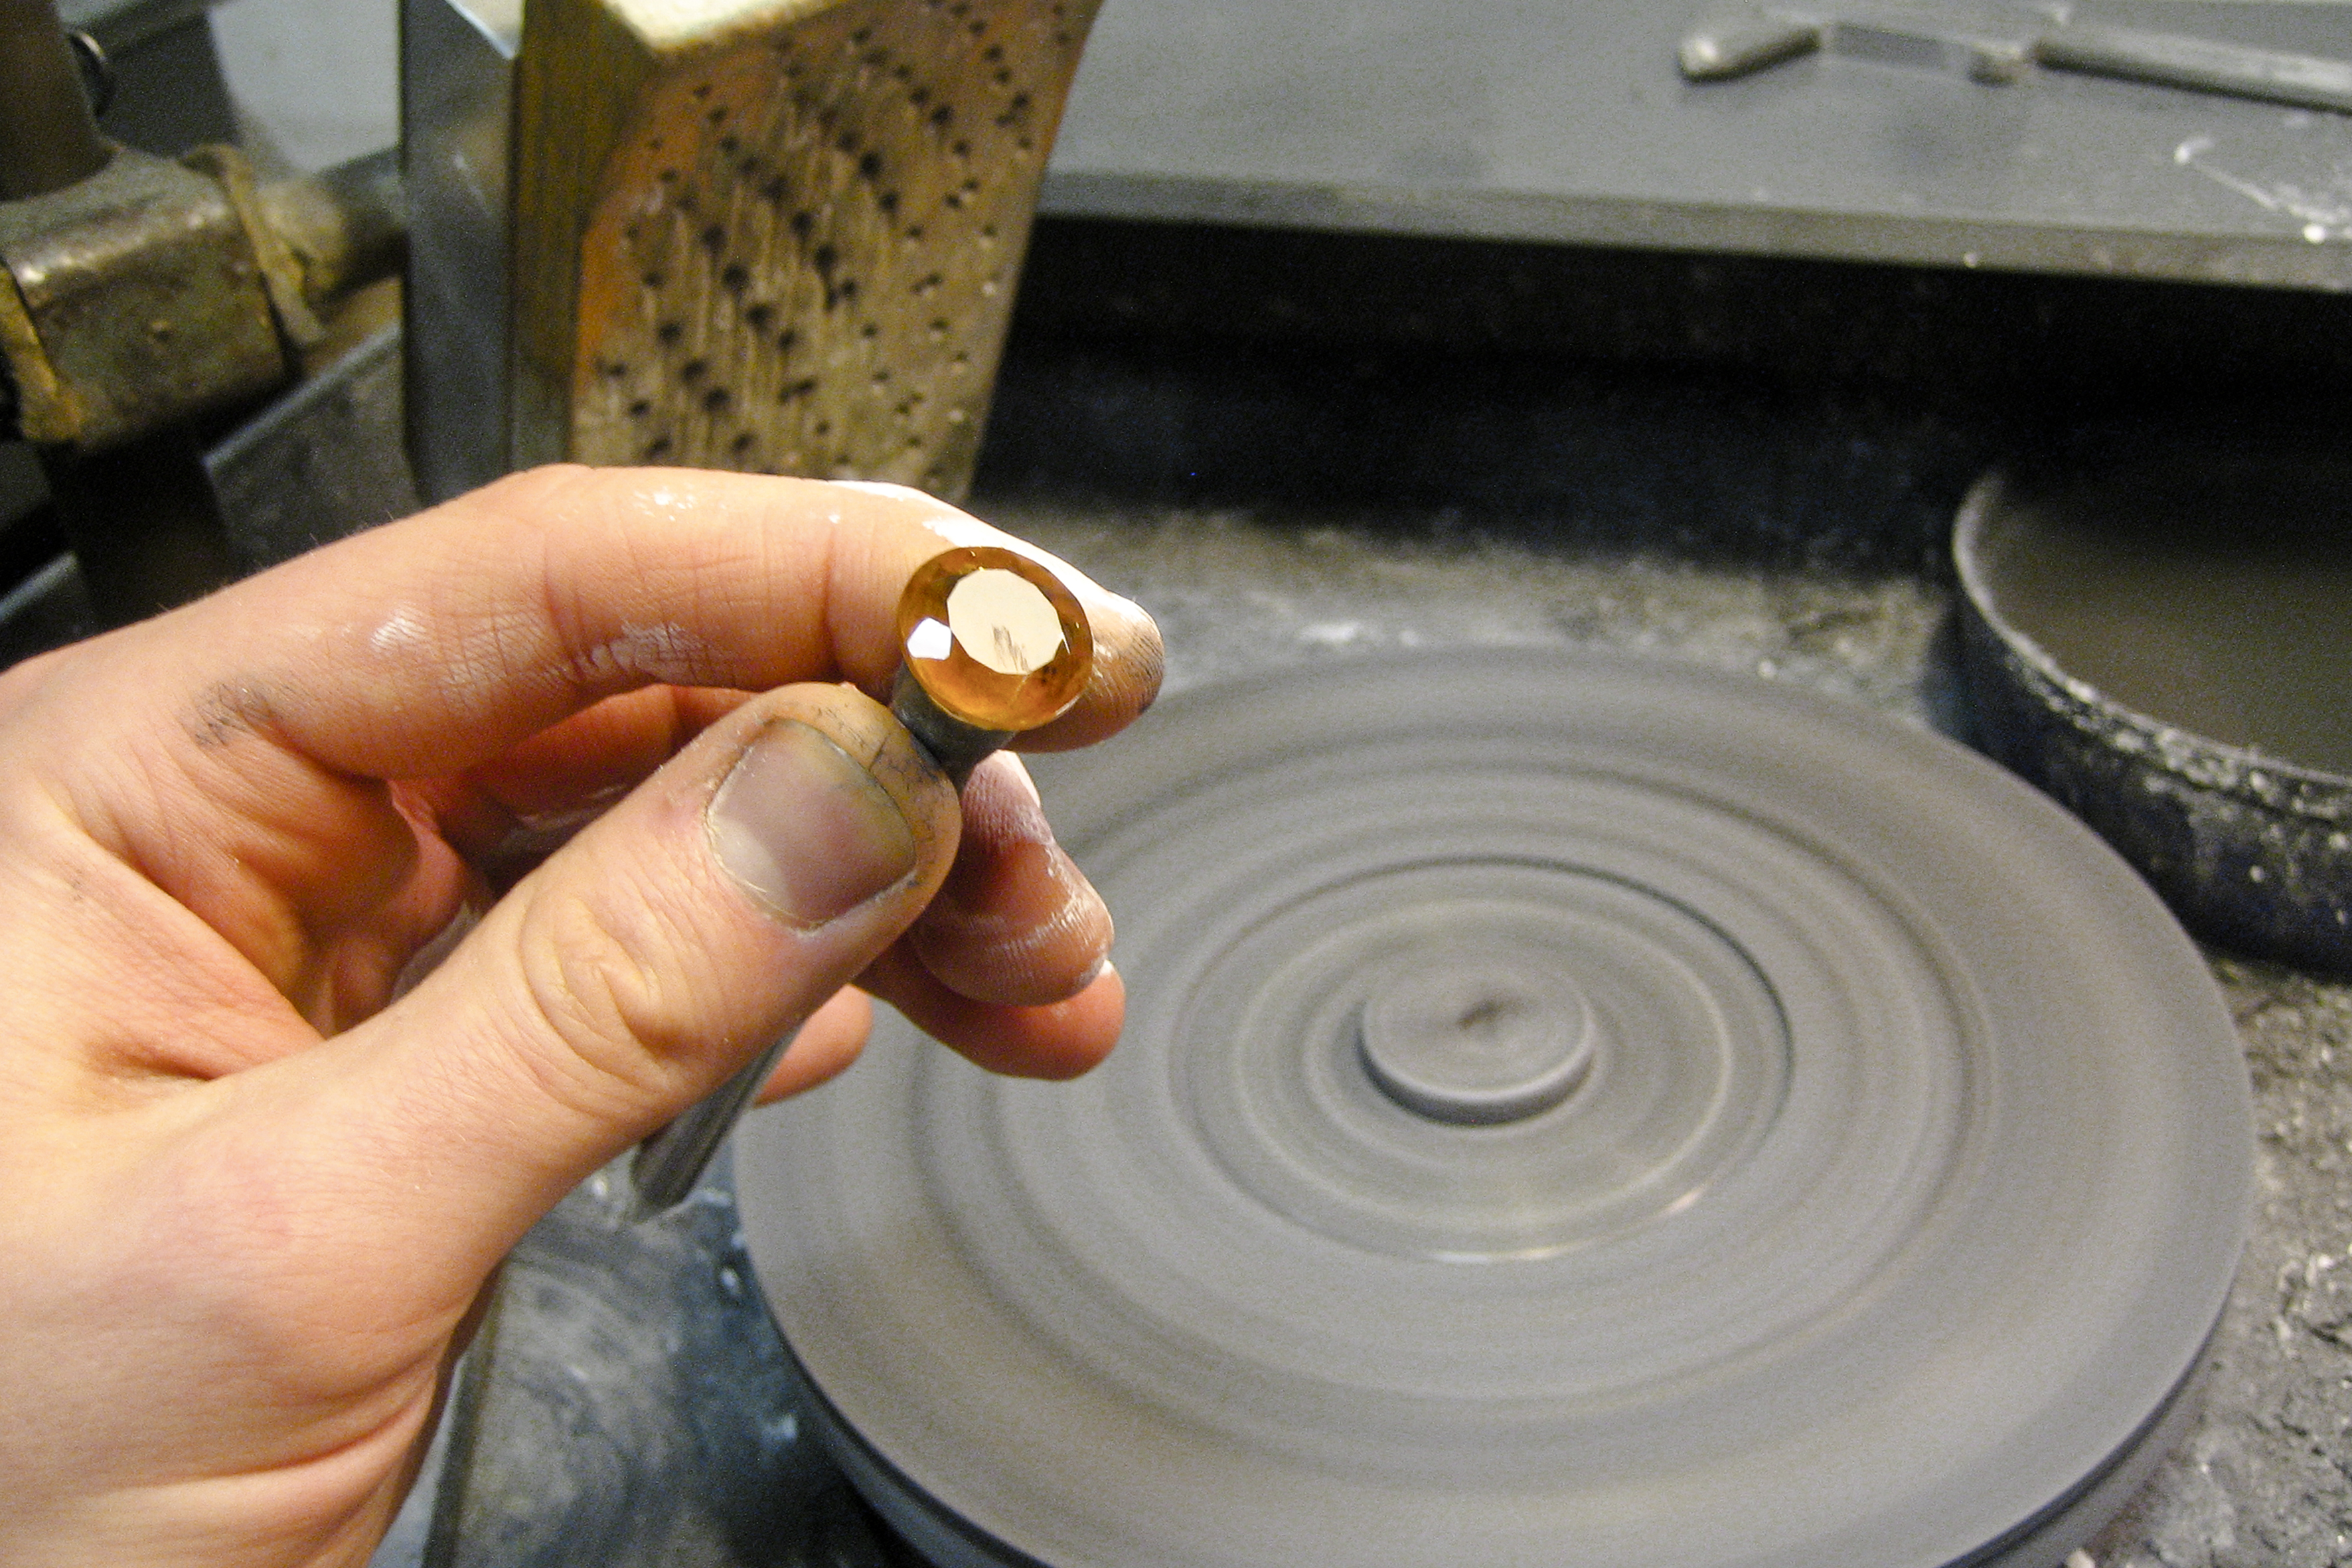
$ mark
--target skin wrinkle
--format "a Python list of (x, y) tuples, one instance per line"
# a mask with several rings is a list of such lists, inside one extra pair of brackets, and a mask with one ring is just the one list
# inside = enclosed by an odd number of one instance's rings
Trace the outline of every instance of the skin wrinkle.
[[(358, 1489), (336, 1472), (351, 1468), (369, 1472), (383, 1467), (384, 1448), (403, 1453), (415, 1445), (439, 1400), (432, 1380), (418, 1389), (401, 1391), (386, 1414), (342, 1440), (311, 1453), (251, 1475), (175, 1481), (158, 1479), (143, 1489), (149, 1499), (173, 1512), (243, 1511), (265, 1506), (238, 1493), (278, 1494), (273, 1510), (289, 1522), (267, 1539), (297, 1548), (303, 1562), (315, 1561), (334, 1543), (381, 1531), (392, 1507), (387, 1498)], [(302, 1494), (352, 1498), (347, 1506), (324, 1507), (301, 1501)]]
[[(631, 901), (626, 907), (665, 927), (657, 935), (606, 930), (589, 910), (533, 902), (526, 909), (527, 922), (557, 921), (551, 935), (529, 944), (525, 959), (532, 1002), (592, 1071), (643, 1087), (625, 1066), (651, 1067), (666, 1078), (673, 1066), (709, 1053), (709, 1039), (681, 1033), (670, 1021), (708, 1010), (638, 990), (649, 977), (631, 957), (637, 951), (667, 952), (696, 942), (700, 900), (715, 895), (716, 888), (697, 888), (695, 899), (676, 908), (657, 895)], [(701, 778), (691, 802), (667, 802), (664, 813), (692, 811), (698, 823), (746, 747), (779, 715), (807, 722), (866, 769), (898, 802), (916, 843), (915, 871), (867, 901), (868, 905), (912, 897), (924, 866), (936, 865), (954, 842), (953, 821), (908, 809), (908, 802), (929, 802), (935, 812), (946, 807), (944, 781), (882, 710), (853, 696), (849, 707), (804, 699), (776, 714), (744, 713), (734, 739), (733, 757)], [(808, 938), (780, 924), (774, 933), (788, 950)], [(798, 1026), (801, 1016), (774, 1018), (763, 1039)], [(635, 1042), (635, 1052), (621, 1047), (618, 1060), (609, 1047), (614, 1041)], [(708, 862), (705, 870), (715, 880), (724, 875)]]
[[(211, 879), (236, 882), (240, 892), (252, 884), (286, 888), (297, 893), (308, 919), (331, 922), (383, 901), (415, 875), (421, 855), (416, 825), (402, 813), (385, 783), (337, 773), (277, 751), (217, 778), (187, 776), (187, 785), (227, 826), (213, 865), (230, 867), (230, 875)], [(326, 841), (365, 847), (366, 872), (342, 865), (325, 847)], [(287, 821), (287, 801), (299, 795), (310, 797), (311, 810), (324, 818), (301, 827)], [(199, 863), (181, 850), (179, 882), (194, 880)]]
[[(68, 933), (78, 952), (100, 952), (125, 925), (117, 908), (93, 887), (89, 868), (46, 853), (28, 866), (22, 859), (13, 863), (2, 908), (13, 912), (42, 908), (46, 891), (62, 890), (70, 914)], [(82, 1061), (96, 1066), (108, 1075), (85, 1105), (119, 1104), (118, 1089), (152, 1082), (161, 1071), (152, 1044), (120, 1032), (89, 1037), (79, 1058), (33, 1058), (49, 1061), (53, 1070), (37, 1079), (53, 1091), (68, 1088)], [(47, 1033), (50, 1020), (66, 1016), (88, 979), (78, 967), (42, 966), (18, 977), (11, 995), (11, 1015), (26, 1020), (28, 1033)], [(105, 978), (110, 986), (129, 986), (152, 974), (163, 996), (187, 985), (187, 971), (181, 953), (150, 954), (143, 944), (128, 959), (116, 959)], [(9, 1057), (13, 1082), (32, 1087), (22, 1053)], [(10, 919), (4, 946), (12, 952), (26, 944)], [(10, 828), (17, 843), (28, 842), (32, 834)], [(120, 861), (103, 862), (117, 877), (124, 874)]]
[[(551, 943), (526, 943), (516, 976), (520, 985), (502, 992), (499, 1012), (508, 1020), (489, 1033), (486, 1043), (494, 1047), (498, 1058), (529, 1091), (562, 1109), (584, 1125), (608, 1123), (629, 1115), (641, 1086), (631, 1077), (581, 1049), (581, 1033), (594, 1037), (594, 1025), (586, 1010), (567, 1005), (577, 995), (561, 973), (562, 961)], [(569, 1049), (560, 1058), (532, 1044), (541, 1032), (550, 1029)], [(568, 1018), (582, 1020), (574, 1028), (564, 1026)], [(552, 966), (560, 972), (551, 978), (545, 973)]]
[[(591, 642), (584, 613), (577, 606), (550, 602), (546, 629), (561, 651), (572, 685), (581, 691), (608, 693), (646, 680), (688, 686), (725, 686), (730, 673), (709, 647), (676, 622), (641, 623), (625, 617), (613, 636)], [(692, 510), (683, 503), (656, 513), (648, 527), (656, 539), (640, 542), (633, 531), (626, 540), (632, 549), (647, 554), (628, 575), (632, 584), (659, 581), (676, 569), (657, 547), (657, 534), (676, 526), (667, 514)], [(727, 577), (751, 574), (701, 569), (686, 577), (686, 585), (698, 605), (711, 603), (710, 585), (723, 585)], [(614, 596), (626, 603), (628, 593)]]
[[(375, 781), (342, 780), (274, 745), (225, 751), (193, 730), (197, 748), (152, 760), (133, 798), (194, 798), (225, 818), (227, 833), (130, 834), (92, 822), (84, 826), (102, 842), (113, 842), (124, 868), (196, 913), (210, 929), (194, 933), (204, 947), (225, 938), (314, 1025), (323, 1026), (345, 1008), (338, 991), (355, 984), (350, 953), (334, 937), (339, 910), (287, 899), (276, 889), (304, 883), (327, 889), (343, 910), (378, 903), (416, 873), (417, 845), (411, 824), (387, 813), (388, 804)], [(252, 725), (262, 712), (278, 721), (273, 705), (250, 700), (257, 682), (232, 680), (216, 683), (203, 706), (236, 716), (234, 724), (214, 731), (260, 737)], [(319, 805), (320, 786), (343, 792), (343, 826), (290, 835), (282, 826), (281, 800), (310, 795)], [(196, 1046), (210, 1031), (198, 1027), (168, 1060), (207, 1076), (250, 1064), (249, 1050)], [(371, 842), (377, 847), (322, 881), (321, 832), (338, 843)], [(252, 999), (240, 993), (186, 1001), (197, 1018), (249, 1005)], [(141, 1076), (166, 1068), (163, 1061), (142, 1062)], [(353, 879), (353, 866), (374, 867), (376, 876)], [(168, 971), (195, 973), (182, 955)], [(362, 956), (363, 968), (381, 971), (385, 963)]]
[[(574, 649), (574, 663), (591, 672), (596, 689), (610, 689), (615, 675), (688, 685), (718, 684), (719, 661), (678, 623), (634, 621), (624, 607), (617, 629), (603, 640), (591, 643), (586, 616), (576, 605), (570, 614), (553, 618), (561, 647)], [(681, 531), (677, 515), (693, 510), (683, 502), (664, 507), (640, 527), (628, 529), (620, 536), (629, 566), (619, 595), (598, 594), (624, 606), (648, 585), (672, 578), (680, 569), (666, 542)], [(709, 602), (708, 585), (717, 574), (709, 565), (689, 569), (682, 584), (698, 605)], [(576, 549), (568, 542), (559, 554), (569, 555)]]
[[(487, 615), (467, 606), (454, 613), (445, 607), (439, 615), (438, 654), (432, 671), (439, 698), (457, 713), (468, 717), (491, 710), (500, 703), (499, 692), (516, 688), (550, 696), (579, 690), (585, 683), (562, 650), (571, 645), (562, 637), (559, 578), (541, 531), (530, 537), (537, 557), (533, 564), (540, 587), (536, 610), (504, 603)], [(394, 679), (403, 679), (408, 660)]]
[[(817, 567), (810, 574), (816, 599), (810, 623), (820, 631), (824, 643), (823, 659), (815, 661), (806, 679), (823, 680), (841, 679), (837, 638), (843, 634), (835, 620), (838, 601), (842, 596), (834, 585), (838, 565), (837, 525), (814, 531), (821, 540)], [(786, 544), (782, 534), (764, 530), (756, 532), (757, 568), (764, 576), (785, 569)]]
[(1114, 673), (1097, 696), (1107, 704), (1115, 705), (1131, 695), (1134, 700), (1133, 712), (1139, 718), (1151, 708), (1160, 694), (1165, 673), (1165, 650), (1157, 636), (1146, 638), (1131, 637), (1113, 641), (1113, 657), (1108, 663)]
[[(184, 792), (158, 778), (148, 785), (158, 799), (190, 794), (222, 821), (218, 833), (171, 835), (158, 847), (150, 834), (125, 847), (135, 868), (202, 917), (317, 1022), (331, 998), (332, 937), (349, 915), (384, 902), (417, 877), (422, 853), (414, 825), (400, 814), (382, 783), (332, 773), (297, 755), (273, 747), (224, 763), (218, 751), (199, 750), (179, 763)], [(288, 825), (281, 801), (307, 795), (320, 819), (299, 831)], [(355, 865), (373, 868), (363, 875), (349, 861), (329, 866), (327, 843), (368, 849)]]
[[(566, 667), (566, 661), (541, 655), (539, 645), (544, 640), (544, 622), (520, 611), (509, 611), (458, 623), (454, 647), (447, 647), (437, 683), (452, 706), (464, 712), (482, 711), (497, 700), (492, 695), (502, 683), (512, 679), (540, 690), (571, 689), (583, 684), (575, 671)], [(529, 648), (528, 657), (519, 657), (519, 644)]]
[[(1028, 961), (1066, 941), (1071, 935), (1109, 923), (1098, 907), (1066, 892), (1052, 914), (1044, 919), (968, 911), (960, 907), (943, 914), (936, 904), (924, 921), (927, 946), (945, 942), (985, 947), (1017, 969), (1024, 969)], [(1045, 873), (1058, 882), (1066, 879), (1051, 870)]]
[[(862, 628), (857, 623), (856, 595), (842, 592), (841, 580), (848, 565), (842, 545), (842, 516), (837, 510), (827, 513), (826, 527), (820, 531), (822, 560), (813, 577), (820, 585), (820, 600), (815, 612), (816, 624), (824, 628), (826, 644), (836, 651), (836, 668), (830, 673), (839, 677), (838, 652), (854, 647)], [(870, 684), (862, 689), (880, 701), (886, 696), (878, 686)]]
[[(363, 654), (356, 632), (339, 639), (343, 656), (383, 670), (383, 687), (395, 692), (422, 678), (431, 682), (432, 689), (424, 699), (467, 718), (489, 709), (502, 686), (517, 685), (551, 694), (571, 690), (572, 683), (537, 649), (546, 642), (545, 626), (536, 616), (509, 607), (487, 616), (470, 610), (460, 595), (458, 604), (430, 610), (408, 605), (365, 637)], [(415, 645), (384, 645), (385, 627), (403, 619), (414, 626)], [(450, 563), (449, 576), (461, 582), (474, 563), (461, 559)], [(518, 644), (533, 650), (530, 657), (518, 658)], [(312, 721), (330, 721), (330, 714), (311, 714)]]
[[(467, 771), (463, 782), (474, 804), (494, 804), (502, 816), (501, 832), (515, 826), (544, 831), (571, 830), (618, 801), (712, 723), (749, 700), (750, 694), (720, 689), (655, 685), (604, 699), (525, 739), (500, 759)], [(496, 841), (477, 832), (470, 842), (478, 847)], [(456, 804), (443, 796), (444, 815)]]
[[(94, 1041), (89, 1064), (119, 1086), (159, 1080), (208, 1079), (240, 1070), (317, 1038), (289, 997), (256, 973), (249, 984), (217, 972), (216, 952), (228, 942), (182, 908), (142, 882), (126, 889), (129, 899), (106, 900), (92, 945), (110, 941), (118, 956), (102, 981), (108, 988), (148, 996), (174, 1022), (169, 1032), (150, 1039), (127, 1035), (115, 1041)], [(141, 936), (151, 925), (163, 927), (154, 938)]]
[(277, 740), (283, 730), (275, 703), (263, 685), (251, 679), (232, 679), (216, 682), (197, 704), (187, 731), (200, 749), (219, 749), (249, 735), (265, 740)]
[[(155, 835), (143, 831), (135, 812), (149, 802), (174, 798), (173, 778), (196, 788), (208, 805), (214, 803), (201, 793), (207, 781), (197, 777), (194, 769), (168, 754), (151, 758), (142, 749), (132, 756), (140, 775), (131, 795), (131, 812), (108, 809), (103, 800), (91, 803), (99, 809), (79, 817), (79, 824), (103, 851), (114, 857), (134, 876), (165, 893), (196, 895), (205, 879), (197, 868), (216, 849), (211, 843), (186, 844), (177, 834)], [(283, 901), (266, 894), (267, 907), (253, 912), (259, 924), (277, 925), (288, 918)]]
[[(128, 1225), (115, 1247), (117, 1278), (122, 1287), (163, 1298), (173, 1281), (200, 1280), (170, 1292), (180, 1313), (201, 1327), (201, 1340), (216, 1364), (241, 1368), (270, 1403), (287, 1411), (314, 1402), (336, 1405), (381, 1394), (380, 1379), (354, 1368), (372, 1363), (371, 1345), (383, 1335), (322, 1309), (294, 1314), (279, 1303), (311, 1300), (297, 1260), (327, 1221), (321, 1206), (284, 1176), (277, 1151), (226, 1133), (218, 1111), (245, 1098), (247, 1085), (232, 1078), (164, 1110), (180, 1126), (121, 1204)], [(332, 1425), (364, 1430), (377, 1419), (363, 1405)], [(339, 1434), (329, 1431), (329, 1444), (340, 1447)]]
[(1033, 781), (1017, 757), (1003, 753), (988, 760), (964, 794), (967, 837), (990, 847), (987, 855), (961, 858), (912, 934), (915, 949), (943, 982), (973, 999), (1035, 1005), (1067, 998), (1089, 984), (1101, 965), (1072, 962), (1073, 956), (1107, 953), (1113, 935), (1110, 913), (1055, 839)]
[[(624, 931), (608, 926), (600, 910), (562, 895), (534, 897), (525, 924), (541, 934), (528, 945), (524, 972), (531, 1007), (593, 1073), (621, 1083), (634, 1095), (646, 1088), (646, 1079), (668, 1079), (680, 1058), (690, 1061), (704, 1040), (677, 1022), (697, 1010), (664, 994), (659, 973), (649, 973), (635, 954), (674, 951), (680, 938), (692, 941), (697, 928), (692, 913), (669, 910), (660, 888), (648, 888), (656, 898), (626, 906), (637, 929)], [(651, 1076), (629, 1070), (652, 1067)]]
[[(404, 1078), (409, 1092), (362, 1134), (362, 1144), (380, 1144), (392, 1149), (418, 1146), (443, 1132), (466, 1105), (511, 1099), (532, 1089), (552, 1094), (570, 1114), (590, 1119), (614, 1113), (613, 1101), (592, 1102), (577, 1092), (573, 1077), (554, 1077), (554, 1067), (542, 1054), (528, 1048), (529, 1009), (516, 1005), (522, 991), (517, 985), (502, 984), (486, 994), (479, 1050), (466, 1054), (429, 1053), (413, 1060)], [(452, 1151), (457, 1159), (512, 1159), (518, 1151), (488, 1147), (475, 1140)], [(472, 955), (460, 946), (452, 952), (449, 968), (463, 972)], [(442, 965), (420, 974), (417, 987), (433, 983)], [(357, 1152), (365, 1157), (373, 1152), (364, 1145)]]

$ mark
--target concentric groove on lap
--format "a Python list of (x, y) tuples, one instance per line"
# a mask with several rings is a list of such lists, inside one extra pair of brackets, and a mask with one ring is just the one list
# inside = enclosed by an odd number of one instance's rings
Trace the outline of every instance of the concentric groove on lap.
[[(2012, 1531), (2108, 1468), (2179, 1384), (2220, 1308), (2242, 1229), (2249, 1160), (2242, 1068), (2210, 978), (2147, 893), (2071, 820), (1957, 749), (1824, 702), (1675, 666), (1521, 655), (1328, 668), (1174, 701), (1118, 746), (1041, 772), (1066, 839), (1118, 910), (1131, 1023), (1113, 1064), (1074, 1086), (992, 1080), (913, 1037), (886, 1032), (851, 1079), (747, 1132), (740, 1162), (754, 1255), (782, 1324), (826, 1398), (918, 1495), (1040, 1563), (1216, 1564), (1951, 1563)], [(1549, 1109), (1492, 1126), (1433, 1121), (1380, 1089), (1355, 1052), (1365, 1002), (1417, 965), (1476, 963), (1514, 995), (1564, 985), (1596, 1031), (1588, 1075)]]
[[(1236, 1186), (1317, 1235), (1381, 1252), (1452, 1261), (1528, 1259), (1556, 1254), (1696, 1197), (1704, 1182), (1776, 1112), (1787, 1089), (1786, 1032), (1775, 998), (1743, 952), (1695, 913), (1595, 870), (1521, 861), (1472, 860), (1399, 866), (1308, 895), (1234, 937), (1175, 984), (1192, 1001), (1171, 1037), (1233, 1041), (1231, 1050), (1171, 1055), (1175, 1098), (1195, 1137)], [(1592, 1016), (1594, 1062), (1577, 1091), (1540, 1114), (1475, 1131), (1433, 1121), (1396, 1104), (1360, 1066), (1359, 1034), (1367, 996), (1400, 971), (1433, 964), (1524, 972), (1523, 988), (1565, 981)]]

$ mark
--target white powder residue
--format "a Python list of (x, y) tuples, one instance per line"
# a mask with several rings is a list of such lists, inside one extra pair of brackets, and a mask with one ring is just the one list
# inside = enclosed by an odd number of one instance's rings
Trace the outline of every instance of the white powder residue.
[(620, 675), (677, 684), (698, 684), (708, 663), (702, 643), (682, 626), (673, 623), (646, 626), (625, 623), (619, 636), (583, 655), (582, 667), (593, 677)]
[(2315, 245), (2333, 238), (2352, 238), (2352, 168), (2339, 163), (2330, 169), (2321, 189), (2289, 181), (2261, 181), (2235, 172), (2212, 158), (2215, 143), (2211, 136), (2200, 135), (2187, 138), (2174, 149), (2173, 163), (2193, 170), (2257, 204), (2266, 211), (2300, 220), (2303, 239)]
[(377, 626), (368, 637), (368, 645), (372, 651), (381, 654), (400, 653), (422, 644), (426, 638), (426, 629), (422, 620), (408, 608), (400, 608)]

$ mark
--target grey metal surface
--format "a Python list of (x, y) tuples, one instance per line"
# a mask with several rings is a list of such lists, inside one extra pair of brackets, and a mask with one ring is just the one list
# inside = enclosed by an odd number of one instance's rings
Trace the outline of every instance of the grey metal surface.
[(2031, 56), (2040, 65), (2275, 103), (2352, 113), (2352, 62), (2215, 43), (2209, 40), (2108, 27), (2061, 27), (2035, 40)]
[[(160, 156), (174, 156), (201, 142), (229, 141), (236, 130), (202, 0), (67, 0), (59, 8), (69, 26), (91, 32), (107, 54), (114, 82), (112, 100), (100, 119), (100, 129), (111, 138)], [(11, 442), (0, 444), (0, 539), (20, 513), (47, 498), (27, 448)]]
[(772, 1073), (792, 1037), (786, 1036), (775, 1040), (721, 1084), (639, 1145), (630, 1161), (629, 1182), (633, 1194), (627, 1215), (641, 1221), (666, 1213), (686, 1200), (700, 1184), (737, 1123)]
[[(1633, 0), (1462, 0), (1440, 7), (1404, 0), (1111, 0), (1097, 25), (1045, 184), (1045, 210), (1058, 213), (1791, 254), (2335, 289), (2352, 281), (2352, 126), (2346, 116), (2212, 100), (2178, 89), (2047, 75), (2010, 88), (1850, 58), (1800, 60), (1749, 82), (1694, 86), (1675, 72), (1675, 41), (1718, 8), (1700, 0), (1649, 6)], [(2072, 17), (2341, 58), (2352, 58), (2352, 7), (2329, 0), (2080, 0)], [(1929, 8), (1969, 29), (2005, 16), (2047, 26), (2048, 15), (2023, 5), (1944, 0)], [(184, 0), (121, 9), (185, 14)], [(107, 8), (76, 0), (69, 18)]]
[(409, 215), (407, 320), (408, 443), (421, 495), (438, 501), (507, 472), (509, 365), (508, 189), (515, 57), (520, 43), (521, 7), (518, 0), (467, 5), (455, 0), (403, 0), (403, 169)]
[(100, 117), (100, 129), (113, 139), (162, 156), (175, 156), (201, 143), (230, 142), (239, 131), (209, 24), (210, 0), (62, 0), (58, 9), (69, 26), (88, 32), (104, 52), (112, 80), (111, 99)]
[(394, 143), (397, 132), (397, 0), (225, 0), (209, 16), (223, 75), (236, 105), (237, 142), (269, 174), (324, 169)]
[[(1098, 21), (1045, 192), (1048, 213), (1857, 258), (2344, 289), (2352, 287), (2352, 117), (2200, 96), (2180, 89), (2044, 71), (2007, 86), (1851, 58), (1815, 55), (1735, 82), (1688, 83), (1676, 73), (1676, 41), (1709, 5), (1476, 0), (1433, 7), (1406, 0), (1110, 0)], [(2336, 3), (2248, 4), (2212, 0), (2084, 0), (2066, 9), (2074, 22), (2126, 26), (2325, 57), (2352, 59), (2352, 9)], [(2004, 17), (2025, 32), (2051, 16), (2023, 5), (1946, 3), (1928, 8), (1967, 31)]]
[(70, 27), (89, 31), (110, 54), (181, 26), (190, 20), (201, 18), (216, 0), (58, 0), (58, 10)]
[[(268, 406), (199, 458), (212, 504), (225, 530), (224, 564), (238, 574), (257, 571), (352, 531), (406, 515), (421, 505), (396, 437), (401, 405), (400, 349), (396, 329), (379, 334)], [(79, 563), (70, 554), (59, 557), (0, 596), (0, 667), (101, 629)]]
[(402, 405), (401, 345), (398, 329), (386, 329), (316, 376), (301, 383), (205, 455), (205, 463), (239, 566), (245, 572), (257, 571), (344, 535), (410, 514), (422, 505), (396, 437)]
[(229, 97), (205, 6), (197, 0), (137, 0), (113, 9), (70, 5), (61, 7), (68, 17), (97, 11), (83, 22), (105, 50), (113, 82), (111, 99), (99, 121), (101, 131), (118, 141), (160, 155), (175, 156), (201, 144), (239, 140), (238, 114)]
[(108, 157), (78, 65), (53, 0), (8, 0), (0, 6), (0, 196), (21, 197), (44, 194), (88, 177), (103, 166)]
[(75, 558), (63, 553), (0, 596), (0, 669), (38, 653), (85, 637), (100, 629)]

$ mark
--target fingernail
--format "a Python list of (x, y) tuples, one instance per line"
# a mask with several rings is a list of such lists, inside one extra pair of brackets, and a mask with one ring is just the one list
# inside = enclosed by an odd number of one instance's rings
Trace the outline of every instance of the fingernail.
[(783, 920), (804, 928), (822, 927), (904, 879), (916, 865), (916, 838), (893, 799), (866, 771), (821, 731), (797, 720), (778, 720), (755, 739), (720, 786), (707, 813), (709, 833), (719, 862), (758, 900)]

